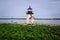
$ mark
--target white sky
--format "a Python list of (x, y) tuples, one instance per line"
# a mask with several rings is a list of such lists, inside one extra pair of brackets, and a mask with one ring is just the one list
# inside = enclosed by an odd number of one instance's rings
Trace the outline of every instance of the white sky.
[(12, 18), (10, 17), (17, 18), (26, 18), (26, 13), (27, 9), (29, 6), (30, 4), (32, 8), (34, 13), (34, 17), (39, 18), (50, 18), (59, 17), (60, 19), (60, 0), (0, 0), (0, 19), (1, 17), (4, 18)]

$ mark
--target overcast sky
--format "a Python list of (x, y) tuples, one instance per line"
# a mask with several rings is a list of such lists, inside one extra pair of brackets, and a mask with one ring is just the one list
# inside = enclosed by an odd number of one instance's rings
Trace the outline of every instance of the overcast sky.
[(60, 18), (60, 0), (0, 0), (0, 19), (1, 17), (4, 18), (12, 18), (10, 17), (17, 18), (26, 18), (26, 13), (27, 9), (29, 6), (30, 4), (33, 10), (34, 16), (36, 18), (56, 18), (54, 17), (58, 18), (56, 17)]

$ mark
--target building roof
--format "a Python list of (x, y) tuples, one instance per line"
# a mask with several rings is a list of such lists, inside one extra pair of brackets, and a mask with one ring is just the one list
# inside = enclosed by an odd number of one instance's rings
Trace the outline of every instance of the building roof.
[(26, 10), (32, 10), (31, 6), (28, 6), (30, 7)]
[(28, 6), (30, 7), (26, 10), (28, 10), (26, 14), (33, 14), (31, 6)]

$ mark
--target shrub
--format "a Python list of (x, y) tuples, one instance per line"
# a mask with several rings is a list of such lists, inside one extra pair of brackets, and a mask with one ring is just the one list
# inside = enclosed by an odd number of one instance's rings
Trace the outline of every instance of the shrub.
[(33, 25), (35, 26), (31, 25), (26, 25), (14, 24), (0, 24), (0, 40), (60, 40), (60, 26), (52, 26), (40, 25)]

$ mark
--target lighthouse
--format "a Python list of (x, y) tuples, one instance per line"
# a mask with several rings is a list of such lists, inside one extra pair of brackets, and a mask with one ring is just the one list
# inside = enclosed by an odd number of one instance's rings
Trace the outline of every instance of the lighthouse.
[(30, 5), (29, 8), (27, 10), (26, 16), (27, 14), (26, 23), (29, 24), (33, 24), (34, 22), (34, 18), (33, 14), (34, 14), (32, 11), (32, 9)]

